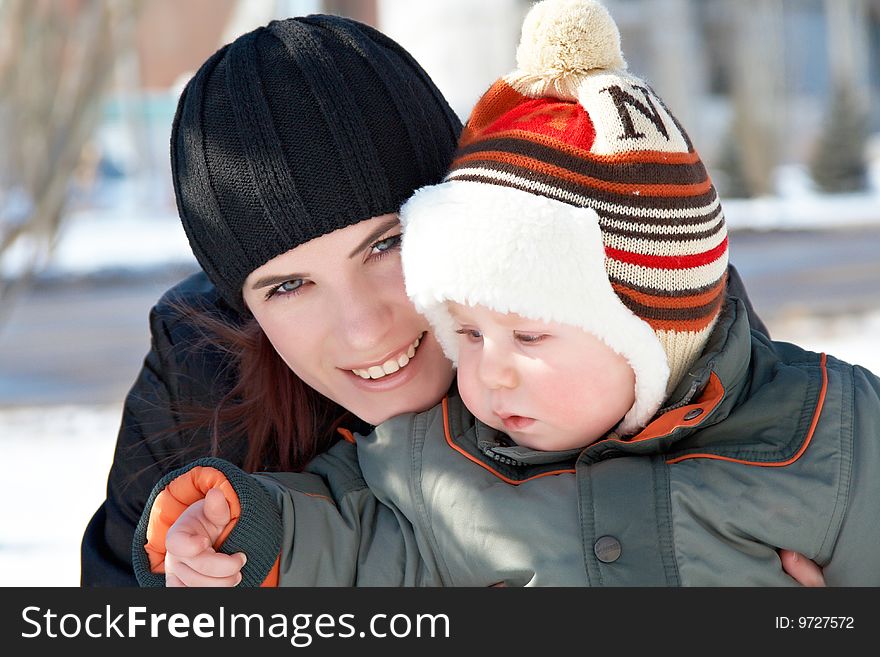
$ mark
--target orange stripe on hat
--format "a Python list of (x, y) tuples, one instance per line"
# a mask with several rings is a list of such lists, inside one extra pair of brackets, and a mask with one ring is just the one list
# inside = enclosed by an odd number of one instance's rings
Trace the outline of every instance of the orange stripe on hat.
[(498, 79), (484, 95), (473, 111), (461, 134), (458, 147), (463, 147), (479, 136), (481, 132), (501, 115), (528, 100), (528, 98), (516, 91), (502, 79)]
[[(539, 134), (519, 129), (513, 129), (475, 135), (467, 144), (461, 143), (458, 147), (475, 146), (484, 141), (504, 138), (521, 139), (527, 141), (533, 141), (573, 156), (599, 163), (612, 164), (619, 164), (621, 160), (621, 154), (598, 154), (545, 134)], [(699, 155), (695, 151), (679, 152), (670, 152), (651, 150), (637, 150), (626, 152), (625, 161), (643, 164), (659, 164), (680, 165), (695, 164), (701, 161)]]
[(682, 308), (702, 306), (710, 302), (723, 293), (726, 283), (726, 274), (707, 290), (694, 294), (684, 293), (678, 294), (673, 292), (659, 295), (642, 292), (620, 283), (612, 283), (612, 287), (618, 295), (624, 295), (636, 302), (644, 305), (661, 308)]

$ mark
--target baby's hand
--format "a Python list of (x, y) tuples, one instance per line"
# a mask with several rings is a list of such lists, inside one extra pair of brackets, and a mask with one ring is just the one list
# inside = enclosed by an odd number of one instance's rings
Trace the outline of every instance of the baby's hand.
[(204, 499), (194, 503), (186, 509), (169, 529), (166, 538), (165, 574), (167, 587), (235, 587), (241, 580), (240, 571), (247, 559), (243, 552), (230, 555), (215, 551), (213, 545), (230, 520), (230, 508), (222, 492), (211, 488)]
[(808, 587), (826, 587), (822, 569), (814, 562), (807, 558), (803, 555), (792, 551), (784, 549), (780, 551), (780, 556), (783, 568), (785, 572), (803, 586)]

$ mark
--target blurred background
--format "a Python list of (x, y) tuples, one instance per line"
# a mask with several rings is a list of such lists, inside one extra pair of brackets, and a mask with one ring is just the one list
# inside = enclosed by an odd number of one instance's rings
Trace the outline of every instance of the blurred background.
[[(434, 79), (462, 120), (494, 79), (512, 70), (521, 22), (531, 3), (521, 0), (0, 0), (0, 454), (6, 467), (0, 482), (0, 582), (4, 585), (78, 585), (80, 539), (89, 518), (102, 501), (124, 397), (149, 347), (147, 315), (160, 293), (197, 268), (178, 221), (170, 181), (167, 141), (180, 89), (201, 63), (222, 44), (275, 18), (314, 13), (343, 14), (377, 27), (407, 48)], [(772, 336), (880, 370), (880, 0), (604, 0), (621, 29), (623, 49), (631, 71), (647, 80), (684, 124), (719, 189), (729, 226), (731, 256)]]

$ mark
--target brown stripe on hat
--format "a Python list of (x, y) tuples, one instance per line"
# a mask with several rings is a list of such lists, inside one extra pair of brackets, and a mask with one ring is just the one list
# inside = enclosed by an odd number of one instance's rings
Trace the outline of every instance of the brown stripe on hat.
[(725, 270), (722, 276), (705, 285), (677, 290), (673, 290), (665, 288), (658, 288), (645, 286), (626, 281), (622, 278), (609, 275), (609, 279), (613, 286), (617, 285), (625, 288), (631, 291), (650, 296), (662, 297), (665, 296), (697, 296), (707, 292), (713, 291), (722, 279), (726, 285), (727, 275)]
[(713, 287), (713, 293), (702, 296), (648, 296), (629, 290), (626, 286), (614, 285), (613, 289), (624, 304), (635, 313), (650, 323), (655, 320), (662, 320), (679, 322), (714, 316), (717, 311), (719, 302), (723, 298), (726, 287), (726, 281), (723, 276)]
[(612, 160), (608, 158), (581, 157), (531, 139), (513, 138), (498, 138), (481, 140), (457, 151), (454, 159), (456, 163), (468, 156), (482, 152), (502, 152), (517, 156), (526, 156), (538, 161), (548, 162), (577, 174), (608, 182), (629, 183), (642, 183), (649, 180), (663, 180), (670, 184), (684, 185), (705, 183), (708, 175), (701, 161), (684, 163), (634, 162), (627, 158), (616, 157)]
[[(655, 241), (659, 241), (680, 242), (684, 239), (681, 233), (665, 233), (651, 232), (619, 228), (609, 225), (604, 224), (602, 220), (602, 213), (598, 213), (600, 217), (600, 225), (604, 234), (635, 239), (641, 239)], [(707, 230), (691, 232), (687, 233), (686, 239), (690, 241), (704, 239), (715, 235), (725, 228), (725, 223), (723, 218)]]
[(623, 303), (636, 314), (653, 326), (652, 321), (667, 321), (676, 323), (687, 322), (705, 319), (707, 325), (717, 310), (721, 297), (717, 296), (708, 303), (700, 306), (676, 308), (663, 308), (639, 304), (624, 295), (619, 297)]
[(704, 331), (712, 325), (717, 318), (725, 298), (721, 297), (717, 306), (715, 314), (707, 317), (691, 320), (680, 320), (644, 319), (656, 333), (663, 331), (676, 334), (697, 333)]
[(600, 225), (603, 229), (640, 230), (652, 235), (659, 239), (660, 235), (669, 234), (685, 237), (708, 227), (725, 223), (720, 203), (714, 202), (705, 207), (712, 208), (705, 212), (688, 216), (682, 212), (668, 216), (655, 216), (659, 213), (645, 213), (645, 216), (635, 216), (631, 213), (609, 210), (610, 204), (596, 204), (592, 206), (600, 216)]
[(711, 324), (716, 318), (724, 299), (724, 295), (719, 295), (711, 302), (702, 306), (691, 308), (656, 308), (636, 303), (627, 297), (618, 295), (625, 306), (651, 326), (653, 330), (686, 331), (701, 331)]

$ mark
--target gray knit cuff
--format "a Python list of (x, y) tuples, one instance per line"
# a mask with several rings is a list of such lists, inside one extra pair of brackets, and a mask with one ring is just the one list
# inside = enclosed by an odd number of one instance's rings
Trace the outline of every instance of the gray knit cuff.
[(142, 587), (165, 587), (165, 574), (151, 573), (148, 555), (144, 548), (150, 512), (157, 496), (175, 479), (198, 466), (214, 468), (222, 473), (231, 484), (239, 499), (241, 514), (234, 528), (218, 550), (226, 555), (244, 551), (248, 560), (241, 572), (242, 576), (241, 587), (259, 587), (266, 578), (280, 553), (282, 526), (280, 511), (266, 489), (253, 477), (227, 461), (217, 458), (209, 457), (197, 460), (164, 476), (154, 487), (135, 531), (132, 546), (132, 562), (138, 582)]

